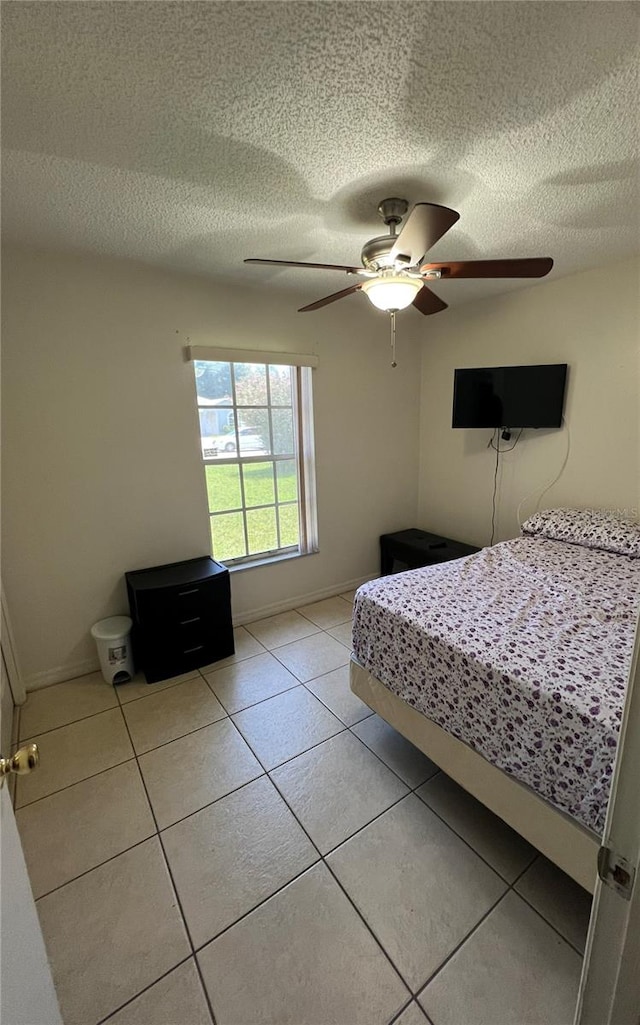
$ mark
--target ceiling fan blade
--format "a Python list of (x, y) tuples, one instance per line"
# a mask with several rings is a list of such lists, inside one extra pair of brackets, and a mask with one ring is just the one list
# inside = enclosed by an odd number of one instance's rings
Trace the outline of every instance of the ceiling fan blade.
[(389, 254), (394, 259), (405, 257), (409, 265), (415, 265), (423, 258), (425, 254), (458, 220), (460, 215), (455, 211), (447, 207), (428, 203), (418, 203), (413, 208), (401, 230)]
[(449, 278), (477, 278), (542, 277), (549, 273), (553, 266), (553, 260), (549, 258), (527, 258), (523, 259), (480, 260), (440, 263), (428, 263), (421, 266), (420, 271), (424, 274), (429, 271), (436, 270), (440, 271), (442, 279)]
[(426, 315), (437, 313), (445, 309), (449, 306), (425, 285), (416, 295), (412, 305), (423, 314)]
[(325, 297), (299, 309), (298, 312), (306, 312), (315, 310), (353, 293), (354, 292), (361, 289), (361, 284), (357, 284)]
[(349, 273), (356, 273), (364, 271), (362, 267), (355, 267), (343, 265), (339, 265), (293, 261), (252, 258), (246, 258), (243, 262), (278, 266), (299, 267), (328, 270), (336, 270)]

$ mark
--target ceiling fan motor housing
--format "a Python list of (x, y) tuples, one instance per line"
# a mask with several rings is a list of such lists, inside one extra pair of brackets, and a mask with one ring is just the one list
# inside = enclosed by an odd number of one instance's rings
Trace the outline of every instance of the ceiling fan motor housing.
[(376, 271), (394, 267), (399, 264), (409, 264), (409, 259), (401, 255), (391, 259), (389, 254), (397, 239), (396, 229), (408, 211), (408, 203), (405, 199), (394, 197), (382, 200), (378, 207), (378, 213), (390, 230), (388, 235), (376, 237), (368, 241), (363, 248), (361, 254), (362, 263), (366, 269)]
[(376, 271), (395, 266), (396, 261), (389, 256), (391, 250), (396, 240), (395, 236), (389, 235), (386, 235), (370, 239), (363, 247), (361, 253), (361, 259), (363, 264), (366, 269)]

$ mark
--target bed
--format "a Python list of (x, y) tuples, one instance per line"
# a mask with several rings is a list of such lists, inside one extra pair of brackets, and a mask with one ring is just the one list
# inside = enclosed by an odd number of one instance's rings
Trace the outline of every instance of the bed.
[(531, 518), (523, 527), (523, 535), (462, 559), (371, 581), (356, 591), (350, 689), (445, 771), (587, 889), (592, 891), (631, 659), (640, 593), (640, 524), (588, 510), (548, 510)]

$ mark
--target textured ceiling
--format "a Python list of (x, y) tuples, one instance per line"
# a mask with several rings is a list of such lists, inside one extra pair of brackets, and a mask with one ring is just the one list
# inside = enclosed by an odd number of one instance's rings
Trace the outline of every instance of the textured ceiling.
[[(556, 276), (622, 258), (638, 250), (640, 197), (638, 170), (638, 87), (640, 4), (622, 2), (366, 2), (115, 2), (21, 2), (3, 2), (3, 228), (5, 236), (36, 245), (111, 254), (241, 282), (262, 283), (298, 293), (309, 301), (348, 284), (343, 275), (302, 270), (285, 272), (242, 265), (245, 255), (353, 264), (365, 239), (384, 231), (375, 206), (386, 195), (443, 203), (460, 210), (460, 222), (429, 252), (433, 259), (552, 255)], [(442, 282), (433, 287), (449, 303), (523, 286), (521, 282)]]

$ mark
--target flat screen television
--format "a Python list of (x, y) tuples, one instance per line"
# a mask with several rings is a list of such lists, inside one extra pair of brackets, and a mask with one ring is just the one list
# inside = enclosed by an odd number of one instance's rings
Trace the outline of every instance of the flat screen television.
[(561, 426), (564, 400), (567, 364), (455, 369), (454, 381), (452, 428), (556, 428)]

